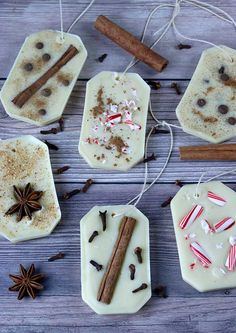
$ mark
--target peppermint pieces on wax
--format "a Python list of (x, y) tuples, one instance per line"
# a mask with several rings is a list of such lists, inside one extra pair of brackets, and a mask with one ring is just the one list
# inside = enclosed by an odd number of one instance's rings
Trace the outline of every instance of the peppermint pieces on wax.
[(235, 206), (236, 198), (236, 194), (232, 189), (217, 181), (200, 184), (196, 189), (196, 184), (183, 186), (172, 200), (171, 204), (171, 208), (180, 262), (182, 276), (184, 280), (198, 290), (203, 291), (227, 288), (236, 287), (236, 235), (236, 222), (236, 211)]
[(63, 40), (60, 31), (46, 30), (32, 34), (26, 38), (5, 83), (2, 88), (0, 96), (3, 106), (10, 117), (41, 126), (57, 121), (61, 116), (84, 63), (87, 57), (87, 52), (81, 40), (78, 36), (67, 33), (63, 33)]
[(91, 167), (96, 168), (119, 170), (126, 171), (143, 159), (144, 154), (146, 123), (150, 93), (150, 88), (138, 74), (132, 73), (118, 73), (106, 71), (98, 74), (87, 82), (84, 112), (79, 145), (79, 152)]

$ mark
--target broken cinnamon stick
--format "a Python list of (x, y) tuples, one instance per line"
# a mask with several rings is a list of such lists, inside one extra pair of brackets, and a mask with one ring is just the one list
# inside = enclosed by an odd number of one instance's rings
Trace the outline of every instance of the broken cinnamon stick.
[(117, 239), (111, 256), (108, 265), (107, 269), (103, 277), (98, 291), (97, 300), (102, 302), (106, 304), (110, 304), (116, 285), (122, 266), (127, 248), (133, 232), (136, 222), (134, 218), (125, 216), (122, 220), (120, 225), (119, 234)]
[(54, 75), (65, 65), (76, 55), (78, 54), (79, 50), (72, 45), (70, 45), (70, 46), (56, 63), (50, 68), (38, 79), (28, 87), (17, 95), (12, 101), (14, 104), (20, 108), (40, 89), (43, 85), (45, 85), (48, 80)]
[(206, 160), (235, 161), (236, 159), (236, 144), (210, 144), (212, 145), (196, 146), (187, 146), (179, 147), (180, 153), (180, 159), (183, 160)]
[(106, 16), (101, 15), (96, 18), (95, 24), (95, 28), (107, 37), (124, 49), (130, 53), (138, 59), (142, 61), (157, 71), (160, 72), (168, 65), (168, 60), (158, 54), (145, 45), (130, 33), (125, 30), (107, 18)]

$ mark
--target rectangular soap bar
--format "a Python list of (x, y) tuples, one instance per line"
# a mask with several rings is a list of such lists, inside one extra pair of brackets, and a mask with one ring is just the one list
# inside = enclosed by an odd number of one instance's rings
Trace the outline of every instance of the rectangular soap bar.
[[(89, 211), (82, 219), (80, 224), (81, 246), (81, 270), (82, 298), (97, 314), (111, 314), (132, 313), (136, 312), (148, 301), (151, 296), (150, 262), (149, 253), (149, 221), (138, 209), (133, 206), (122, 205), (118, 206), (96, 206)], [(142, 261), (141, 263), (137, 255), (137, 247), (141, 254)], [(131, 280), (131, 271), (136, 270)], [(113, 292), (109, 293), (110, 289), (111, 287)], [(137, 290), (140, 286), (142, 290)], [(114, 270), (114, 266), (118, 269)], [(111, 262), (113, 270), (111, 269)]]
[(63, 41), (61, 38), (61, 31), (45, 30), (33, 34), (26, 38), (11, 70), (7, 79), (2, 88), (0, 96), (3, 105), (6, 111), (11, 117), (37, 125), (42, 126), (54, 122), (60, 118), (80, 72), (87, 57), (87, 52), (81, 40), (78, 36), (67, 33), (63, 33)]
[(213, 143), (219, 143), (229, 139), (236, 135), (236, 119), (235, 115), (236, 109), (235, 103), (236, 95), (236, 67), (235, 69), (236, 54), (235, 50), (221, 45), (222, 50), (216, 47), (207, 49), (203, 52), (192, 78), (176, 110), (177, 117), (184, 131), (199, 137)]
[[(201, 184), (198, 188), (196, 184), (188, 185), (183, 186), (176, 195), (171, 202), (171, 208), (177, 243), (182, 276), (184, 280), (196, 289), (201, 292), (219, 289), (232, 288), (236, 287), (236, 259), (235, 255), (236, 251), (235, 245), (236, 235), (236, 212), (235, 208), (236, 194), (233, 190), (220, 182), (216, 181)], [(230, 254), (234, 251), (234, 257)]]
[[(44, 143), (32, 136), (28, 135), (16, 138), (0, 141), (0, 234), (12, 242), (17, 242), (42, 237), (49, 235), (60, 220), (61, 214), (52, 174), (48, 148)], [(19, 205), (20, 201), (28, 203), (21, 207)], [(27, 217), (27, 212), (31, 217)]]
[(121, 170), (126, 171), (142, 160), (144, 153), (146, 123), (150, 94), (150, 88), (138, 74), (132, 73), (125, 74), (106, 71), (100, 73), (87, 82), (84, 112), (79, 145), (79, 152), (91, 167), (114, 170)]

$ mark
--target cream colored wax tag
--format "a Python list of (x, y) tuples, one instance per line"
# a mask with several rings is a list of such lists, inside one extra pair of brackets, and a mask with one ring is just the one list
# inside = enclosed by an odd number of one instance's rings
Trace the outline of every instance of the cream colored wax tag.
[(184, 280), (199, 291), (205, 291), (236, 287), (236, 223), (236, 211), (235, 207), (236, 197), (236, 193), (231, 189), (220, 182), (215, 181), (200, 184), (198, 189), (196, 185), (184, 185), (171, 202), (171, 208), (180, 261), (182, 276)]
[(63, 39), (61, 39), (61, 31), (45, 30), (33, 34), (26, 38), (4, 85), (0, 95), (2, 103), (6, 111), (11, 117), (40, 126), (48, 124), (58, 120), (61, 116), (87, 56), (87, 52), (81, 40), (78, 36), (68, 33), (63, 33)]
[(236, 54), (235, 50), (221, 45), (222, 50), (216, 47), (207, 49), (203, 52), (189, 85), (176, 110), (177, 117), (184, 131), (199, 137), (213, 143), (219, 143), (229, 139), (236, 135), (236, 119), (235, 115), (236, 109), (235, 101), (236, 95), (236, 67), (235, 69)]
[(49, 235), (60, 220), (61, 214), (52, 174), (48, 148), (44, 143), (32, 136), (28, 135), (17, 138), (0, 141), (0, 181), (1, 185), (0, 190), (0, 234), (12, 242), (24, 241)]
[(136, 312), (150, 299), (151, 295), (150, 261), (149, 254), (149, 221), (135, 206), (120, 205), (118, 206), (96, 206), (89, 211), (82, 219), (80, 223), (81, 247), (81, 270), (82, 298), (97, 314), (113, 314), (132, 313)]
[(107, 71), (100, 73), (91, 79), (87, 84), (85, 104), (79, 146), (79, 152), (91, 167), (97, 168), (126, 171), (142, 160), (144, 153), (146, 123), (150, 93), (150, 88), (138, 74), (132, 73), (116, 73)]

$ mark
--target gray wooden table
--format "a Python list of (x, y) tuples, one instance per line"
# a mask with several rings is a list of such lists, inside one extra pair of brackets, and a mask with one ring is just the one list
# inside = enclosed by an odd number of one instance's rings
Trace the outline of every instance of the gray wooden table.
[[(56, 135), (50, 135), (46, 138), (60, 147), (57, 152), (51, 151), (51, 162), (54, 170), (66, 164), (71, 166), (69, 171), (61, 175), (54, 175), (59, 198), (65, 192), (82, 185), (86, 179), (93, 178), (95, 183), (86, 194), (76, 196), (67, 201), (61, 201), (62, 220), (50, 237), (14, 245), (4, 239), (0, 239), (0, 332), (54, 333), (97, 332), (105, 333), (110, 332), (235, 332), (236, 290), (220, 291), (201, 294), (181, 280), (177, 250), (169, 207), (161, 208), (161, 203), (170, 196), (175, 194), (178, 189), (174, 183), (177, 178), (187, 183), (196, 182), (201, 173), (207, 169), (210, 175), (234, 164), (213, 162), (203, 163), (181, 162), (179, 159), (178, 146), (185, 144), (200, 144), (204, 142), (199, 139), (188, 135), (178, 129), (174, 130), (175, 144), (171, 160), (159, 183), (154, 186), (143, 198), (139, 206), (150, 222), (152, 285), (167, 285), (168, 298), (164, 299), (154, 296), (137, 314), (118, 316), (98, 316), (82, 301), (80, 282), (80, 244), (79, 223), (82, 216), (96, 204), (124, 204), (140, 190), (143, 178), (143, 165), (139, 165), (126, 173), (92, 170), (79, 155), (77, 150), (82, 116), (86, 81), (97, 73), (103, 70), (122, 71), (130, 60), (130, 56), (92, 28), (94, 20), (100, 14), (107, 15), (135, 35), (140, 36), (147, 14), (161, 1), (157, 0), (98, 0), (84, 18), (74, 27), (73, 32), (81, 36), (88, 51), (89, 56), (64, 113), (65, 131)], [(0, 85), (5, 80), (22, 43), (28, 34), (45, 29), (59, 29), (59, 9), (57, 0), (0, 0)], [(170, 31), (157, 48), (159, 52), (170, 60), (169, 67), (159, 75), (143, 64), (138, 64), (135, 69), (144, 79), (154, 78), (161, 82), (162, 88), (157, 91), (153, 90), (151, 96), (155, 112), (159, 119), (169, 121), (176, 125), (175, 108), (180, 99), (170, 87), (171, 81), (177, 81), (183, 92), (187, 86), (202, 51), (207, 46), (195, 43), (191, 49), (179, 51), (175, 48), (178, 42)], [(195, 37), (207, 39), (215, 43), (235, 47), (235, 32), (233, 27), (220, 21), (201, 10), (185, 7), (178, 19), (179, 29)], [(47, 275), (46, 288), (34, 302), (26, 298), (20, 302), (16, 300), (16, 294), (8, 292), (9, 281), (7, 274), (17, 272), (19, 262), (27, 265), (33, 262)], [(25, 134), (30, 134), (45, 139), (39, 132), (39, 128), (9, 118), (1, 105), (0, 110), (0, 138), (4, 139)], [(150, 181), (160, 169), (166, 156), (170, 138), (165, 135), (156, 135), (151, 139), (149, 151), (157, 153), (158, 159), (149, 164)], [(65, 27), (69, 26), (72, 20), (86, 5), (87, 1), (71, 0), (63, 0)], [(147, 39), (148, 44), (152, 42), (152, 33), (169, 18), (170, 11), (166, 9), (156, 14), (151, 23)], [(228, 11), (232, 15), (236, 18), (236, 4), (234, 0), (212, 0), (208, 2)], [(65, 259), (50, 264), (46, 259), (59, 251), (65, 252)], [(236, 190), (234, 176), (227, 176), (223, 181)], [(98, 63), (95, 59), (104, 53), (109, 54), (103, 63)], [(150, 117), (147, 124), (153, 124)]]

